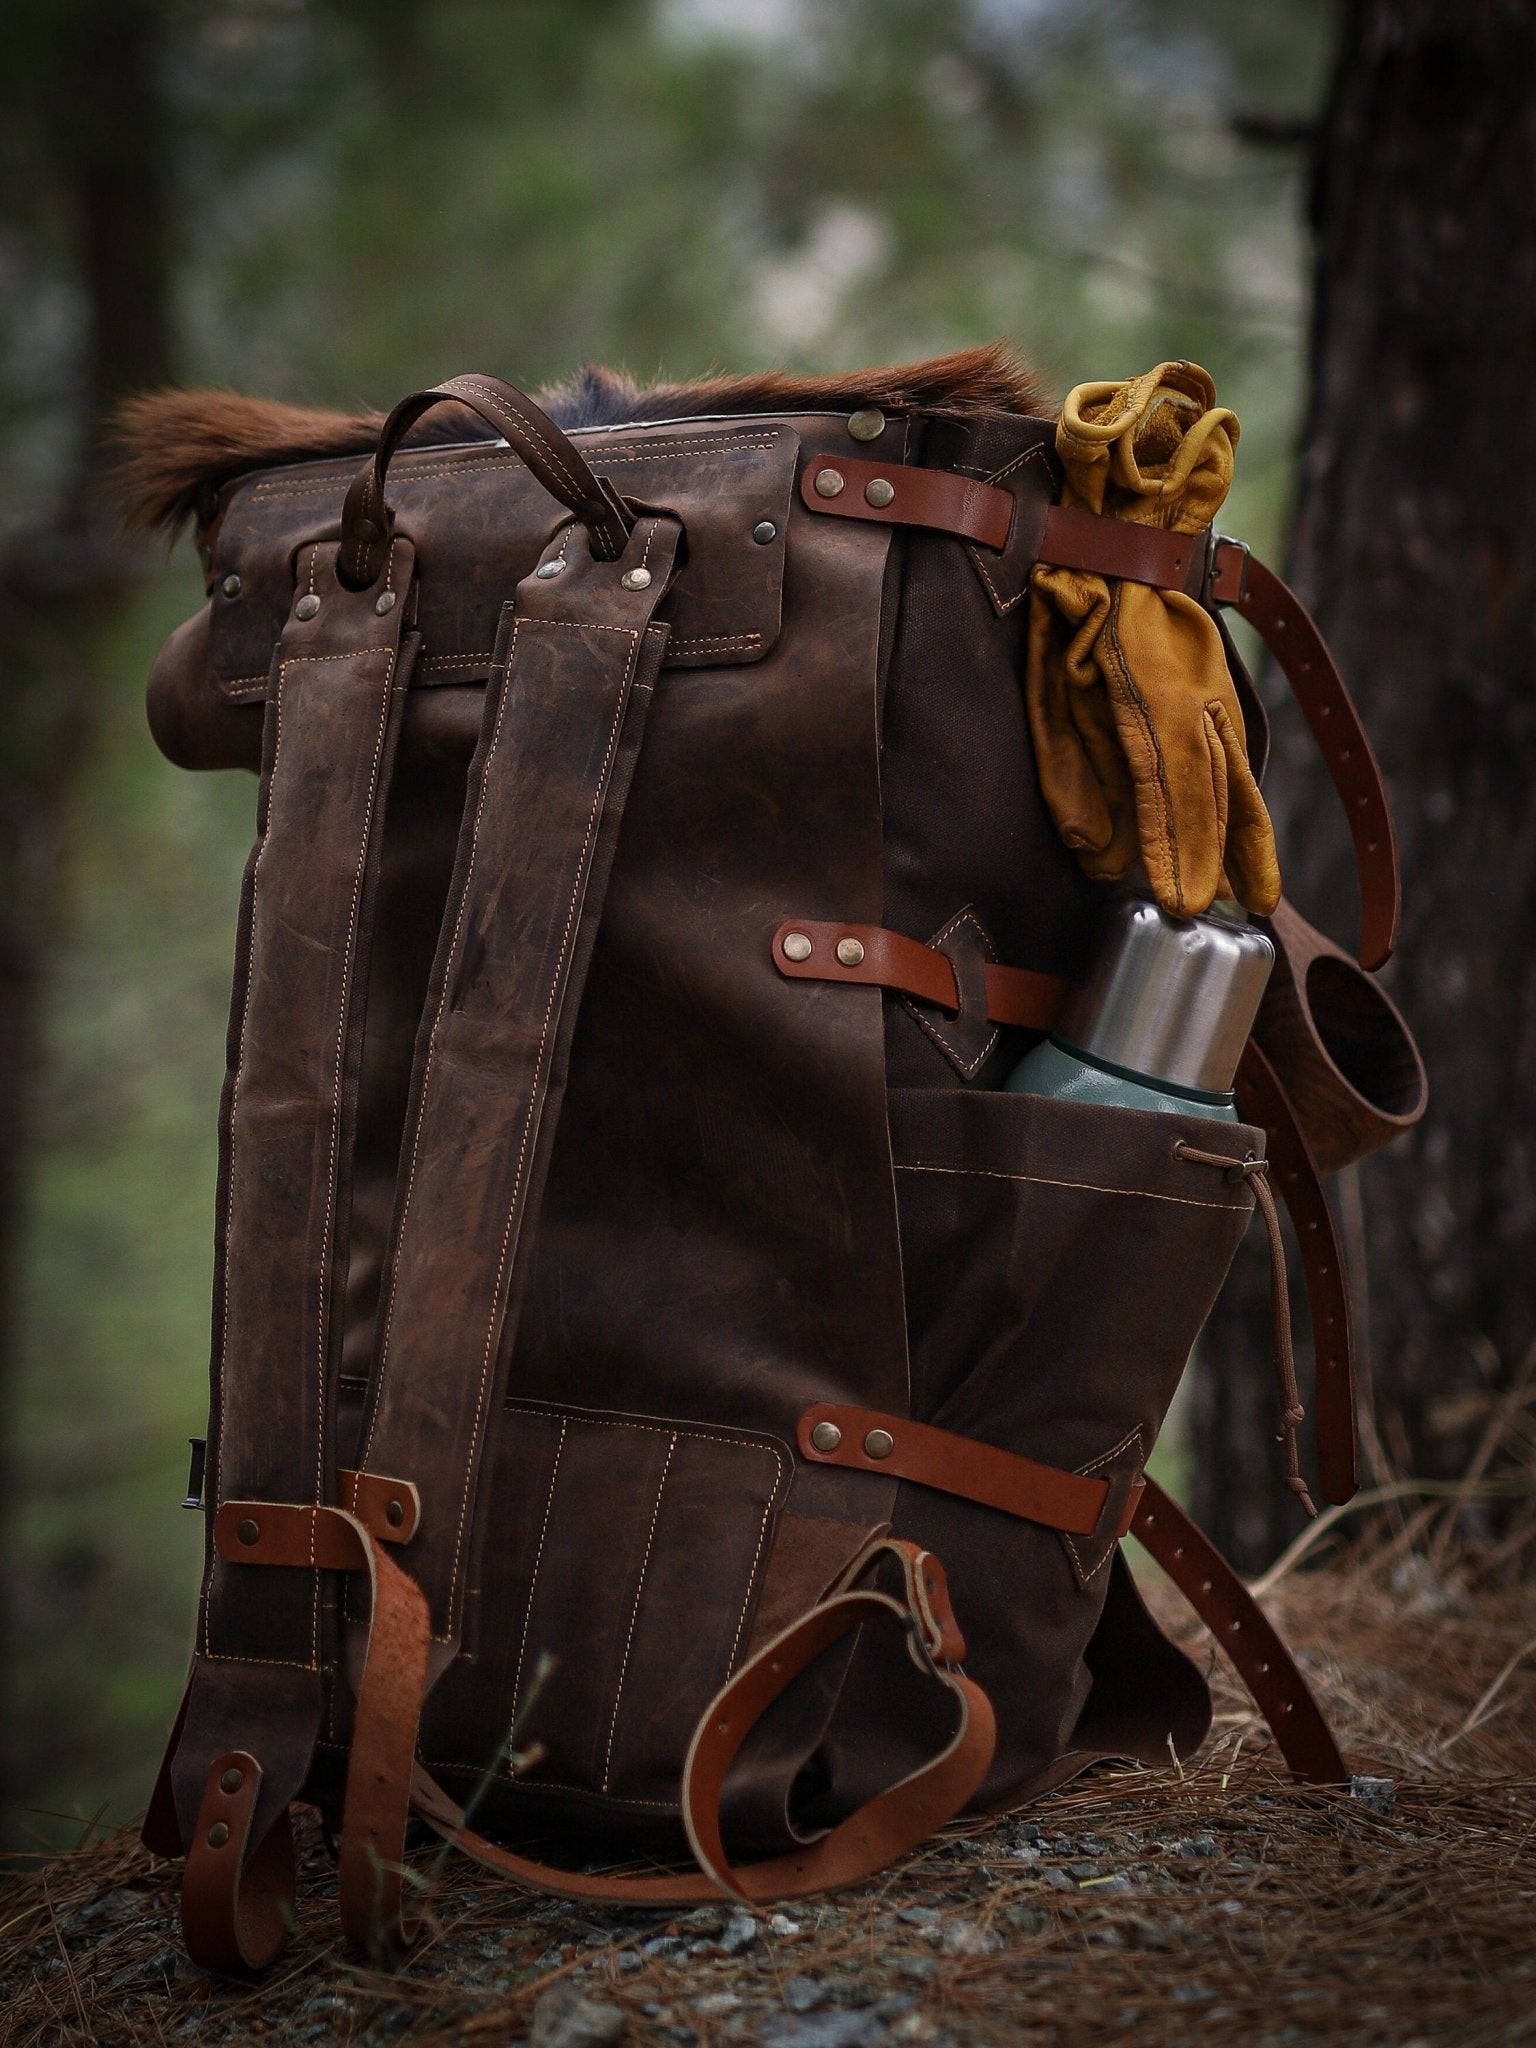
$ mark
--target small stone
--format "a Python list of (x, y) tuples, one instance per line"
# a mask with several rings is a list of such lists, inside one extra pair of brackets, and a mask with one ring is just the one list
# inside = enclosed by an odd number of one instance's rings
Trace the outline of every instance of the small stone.
[(648, 1938), (640, 1944), (642, 1954), (648, 1956), (662, 1956), (679, 1952), (686, 1946), (681, 1936), (671, 1935), (661, 1935)]
[(769, 1916), (768, 1925), (771, 1932), (781, 1936), (798, 1934), (801, 1930), (800, 1923), (786, 1914), (775, 1912)]
[(957, 1956), (978, 1956), (997, 1952), (1002, 1946), (1001, 1936), (993, 1929), (980, 1927), (974, 1922), (961, 1919), (950, 1922), (944, 1929), (941, 1944), (943, 1954)]
[(759, 1938), (759, 1926), (755, 1916), (745, 1913), (732, 1913), (728, 1919), (719, 1937), (720, 1946), (728, 1956), (742, 1953)]
[(610, 2048), (622, 2038), (626, 2028), (625, 2014), (616, 2006), (590, 1998), (563, 1982), (542, 1993), (534, 2005), (529, 2036), (529, 2048)]
[(938, 1909), (930, 1906), (911, 1906), (898, 1910), (897, 1918), (902, 1922), (920, 1927), (936, 1924), (942, 1917)]
[(877, 2048), (889, 2038), (885, 2025), (872, 2008), (832, 2011), (801, 2017), (789, 2014), (775, 2016), (766, 2023), (759, 2037), (764, 2048)]
[(785, 1984), (783, 1994), (785, 2004), (791, 2012), (799, 2014), (810, 2012), (825, 2000), (825, 1989), (816, 1980), (804, 1975), (795, 1975)]
[(1350, 1793), (1352, 1798), (1377, 1816), (1384, 1816), (1391, 1811), (1395, 1803), (1396, 1781), (1388, 1777), (1354, 1775), (1350, 1782)]
[(693, 2008), (700, 2016), (711, 2017), (725, 2016), (738, 2010), (744, 2001), (737, 1994), (725, 1991), (705, 1995), (693, 2001)]
[(1215, 1839), (1210, 1834), (1201, 1834), (1179, 1841), (1176, 1846), (1176, 1853), (1182, 1858), (1191, 1860), (1214, 1857), (1219, 1853)]
[(633, 1950), (623, 1950), (615, 1958), (617, 1970), (621, 1973), (632, 1973), (643, 1968), (643, 1959), (640, 1954)]
[(1064, 1868), (1052, 1865), (1042, 1865), (1036, 1874), (1046, 1883), (1055, 1889), (1072, 1891), (1077, 1889), (1075, 1881)]

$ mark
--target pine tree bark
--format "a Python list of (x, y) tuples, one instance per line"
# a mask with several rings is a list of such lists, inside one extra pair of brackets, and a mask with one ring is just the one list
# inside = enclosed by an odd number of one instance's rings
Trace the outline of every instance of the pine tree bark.
[[(1360, 1168), (1358, 1189), (1335, 1186), (1357, 1263), (1356, 1292), (1374, 1380), (1374, 1474), (1456, 1477), (1536, 1359), (1536, 669), (1536, 6), (1530, 0), (1349, 0), (1314, 164), (1315, 287), (1310, 388), (1291, 569), (1354, 691), (1389, 781), (1402, 851), (1405, 908), (1399, 957), (1383, 979), (1419, 1036), (1432, 1088), (1429, 1113), (1415, 1132)], [(1243, 1566), (1257, 1568), (1295, 1531), (1269, 1443), (1261, 1284), (1250, 1256), (1206, 1337), (1194, 1400), (1197, 1512)], [(1287, 893), (1322, 927), (1347, 938), (1354, 916), (1353, 870), (1326, 780), (1294, 713), (1281, 713), (1267, 788), (1285, 856)]]
[[(0, 916), (0, 1535), (15, 1498), (9, 1440), (17, 1324), (17, 1245), (24, 1201), (48, 947), (57, 923), (56, 879), (71, 795), (98, 710), (100, 643), (138, 572), (100, 488), (102, 437), (114, 403), (128, 392), (171, 378), (171, 122), (164, 81), (165, 0), (69, 0), (27, 13), (10, 51), (17, 67), (6, 83), (5, 118), (27, 117), (26, 173), (55, 195), (71, 239), (66, 257), (81, 303), (73, 447), (58, 497), (0, 558)], [(7, 1809), (15, 1717), (6, 1707), (14, 1668), (11, 1579), (0, 1575), (0, 1817)]]

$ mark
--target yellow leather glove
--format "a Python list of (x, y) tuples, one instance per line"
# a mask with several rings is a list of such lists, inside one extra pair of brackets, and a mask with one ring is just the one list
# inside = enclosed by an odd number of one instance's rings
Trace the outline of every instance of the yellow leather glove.
[[(1025, 691), (1041, 787), (1062, 837), (1095, 879), (1119, 880), (1141, 859), (1155, 900), (1175, 916), (1198, 915), (1220, 894), (1232, 894), (1253, 912), (1268, 913), (1279, 900), (1281, 885), (1271, 824), (1248, 760), (1243, 719), (1215, 622), (1197, 601), (1179, 592), (1038, 563), (1032, 577)], [(1056, 445), (1067, 476), (1061, 502), (1070, 507), (1191, 534), (1209, 525), (1228, 492), (1239, 428), (1233, 413), (1215, 405), (1214, 383), (1202, 368), (1181, 362), (1165, 363), (1129, 384), (1087, 383), (1071, 392), (1059, 420)]]

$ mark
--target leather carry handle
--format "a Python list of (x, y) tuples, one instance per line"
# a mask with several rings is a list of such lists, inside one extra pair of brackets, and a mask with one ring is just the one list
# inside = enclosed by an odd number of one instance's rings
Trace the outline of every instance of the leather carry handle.
[(384, 565), (392, 517), (384, 494), (390, 460), (408, 429), (436, 404), (452, 401), (471, 408), (503, 437), (550, 494), (576, 515), (587, 529), (594, 558), (608, 562), (620, 557), (636, 516), (609, 481), (595, 474), (575, 445), (535, 402), (515, 387), (490, 375), (467, 373), (402, 399), (387, 417), (374, 458), (355, 476), (343, 506), (338, 574), (353, 590), (371, 586)]

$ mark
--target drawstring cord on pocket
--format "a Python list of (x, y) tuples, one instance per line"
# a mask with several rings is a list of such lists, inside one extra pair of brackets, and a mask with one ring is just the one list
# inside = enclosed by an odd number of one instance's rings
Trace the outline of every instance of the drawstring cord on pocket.
[(1251, 1154), (1239, 1161), (1230, 1155), (1204, 1151), (1179, 1140), (1172, 1149), (1178, 1158), (1224, 1171), (1227, 1177), (1249, 1180), (1264, 1220), (1270, 1249), (1273, 1346), (1280, 1403), (1281, 1426), (1276, 1438), (1285, 1446), (1286, 1486), (1313, 1518), (1319, 1514), (1300, 1469), (1298, 1429), (1305, 1416), (1298, 1389), (1293, 1344), (1285, 1250), (1275, 1198), (1268, 1182), (1269, 1160)]

